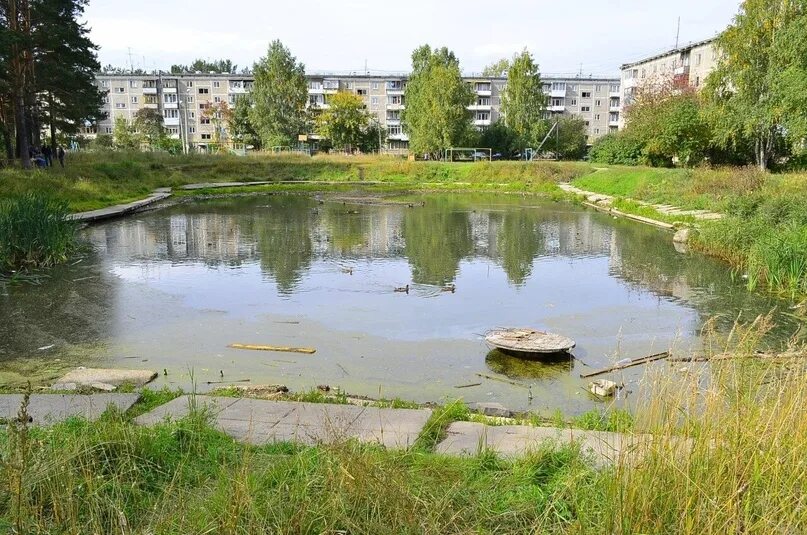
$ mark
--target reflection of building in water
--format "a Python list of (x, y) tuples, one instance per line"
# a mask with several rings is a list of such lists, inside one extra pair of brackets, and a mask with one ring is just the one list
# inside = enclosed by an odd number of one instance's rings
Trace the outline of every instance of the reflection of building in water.
[(404, 248), (402, 232), (403, 213), (401, 209), (393, 207), (365, 207), (357, 214), (355, 209), (338, 205), (325, 211), (312, 231), (315, 245), (315, 254), (320, 257), (333, 256), (377, 258), (400, 256)]
[(129, 220), (102, 226), (92, 227), (88, 232), (92, 243), (100, 251), (108, 255), (114, 254), (119, 260), (145, 257), (175, 261), (198, 260), (207, 263), (231, 263), (257, 257), (257, 247), (254, 237), (249, 233), (244, 233), (237, 217), (212, 213), (189, 215), (183, 214), (162, 218), (154, 218), (147, 221), (137, 220)]

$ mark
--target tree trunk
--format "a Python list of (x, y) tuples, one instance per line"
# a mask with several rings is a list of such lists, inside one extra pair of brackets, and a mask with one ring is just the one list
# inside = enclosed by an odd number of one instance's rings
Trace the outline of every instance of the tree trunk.
[(48, 98), (48, 113), (50, 132), (50, 144), (52, 152), (55, 156), (56, 152), (56, 131), (54, 113), (54, 99), (52, 93), (49, 93)]
[(29, 139), (27, 129), (24, 106), (24, 98), (20, 95), (16, 95), (14, 105), (15, 125), (17, 133), (17, 148), (22, 165), (24, 169), (31, 169), (31, 160), (29, 150)]

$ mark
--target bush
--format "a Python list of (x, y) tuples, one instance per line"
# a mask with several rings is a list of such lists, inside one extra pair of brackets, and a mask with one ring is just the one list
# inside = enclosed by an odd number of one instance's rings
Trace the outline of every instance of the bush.
[(623, 133), (612, 133), (604, 136), (595, 141), (589, 153), (592, 162), (614, 165), (637, 165), (642, 158), (643, 144), (634, 138)]
[(29, 193), (18, 197), (0, 201), (0, 273), (29, 268), (52, 266), (65, 261), (76, 246), (75, 223), (67, 218), (69, 211), (67, 202), (53, 199), (34, 193)]

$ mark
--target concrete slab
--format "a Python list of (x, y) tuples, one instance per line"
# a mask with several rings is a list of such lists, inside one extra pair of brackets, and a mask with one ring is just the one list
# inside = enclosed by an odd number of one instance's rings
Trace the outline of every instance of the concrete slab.
[(439, 453), (455, 455), (475, 455), (484, 450), (491, 450), (503, 456), (508, 457), (523, 455), (547, 445), (563, 445), (576, 444), (599, 465), (613, 464), (628, 455), (635, 460), (651, 445), (654, 439), (651, 435), (636, 435), (584, 430), (523, 426), (487, 426), (481, 423), (467, 422), (456, 422), (449, 425), (446, 438), (436, 447)]
[(106, 384), (115, 387), (125, 384), (130, 384), (134, 386), (142, 386), (154, 380), (157, 376), (157, 372), (148, 370), (107, 369), (85, 368), (78, 368), (69, 372), (58, 380), (51, 388), (57, 390), (70, 390), (78, 388), (80, 386), (91, 386), (98, 385), (102, 390), (106, 390)]
[[(81, 417), (90, 420), (95, 420), (111, 405), (122, 411), (128, 410), (139, 399), (140, 395), (133, 392), (133, 394), (105, 394), (83, 395), (47, 394), (35, 394), (31, 396), (28, 411), (33, 420), (33, 425), (44, 426), (60, 422), (72, 417)], [(14, 394), (10, 395), (0, 395), (0, 419), (7, 421), (16, 417), (24, 396)]]
[[(340, 405), (277, 401), (241, 398), (221, 398), (197, 395), (196, 402), (211, 411), (214, 417), (214, 425), (220, 430), (237, 440), (252, 444), (264, 444), (281, 441), (289, 441), (307, 444), (330, 443), (352, 438), (364, 442), (379, 443), (391, 448), (406, 448), (413, 444), (431, 415), (431, 410), (384, 409), (351, 405)], [(188, 414), (189, 396), (182, 396), (137, 419), (137, 424), (152, 425), (167, 418), (178, 419)]]
[(170, 191), (156, 191), (151, 195), (143, 199), (129, 203), (121, 204), (91, 211), (75, 213), (68, 216), (68, 219), (81, 222), (92, 222), (122, 216), (131, 213), (168, 198), (171, 194)]
[(148, 413), (142, 415), (135, 419), (136, 424), (148, 426), (157, 424), (167, 420), (178, 420), (187, 416), (190, 412), (191, 404), (194, 404), (199, 409), (207, 411), (214, 417), (218, 417), (219, 413), (238, 400), (237, 398), (216, 397), (204, 396), (185, 396), (181, 396), (167, 403), (156, 408)]

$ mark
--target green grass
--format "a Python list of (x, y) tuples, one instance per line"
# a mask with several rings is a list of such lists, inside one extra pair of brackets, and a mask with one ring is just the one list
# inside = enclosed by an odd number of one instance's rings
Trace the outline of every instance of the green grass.
[(48, 267), (64, 262), (77, 246), (75, 232), (77, 226), (66, 218), (69, 213), (66, 202), (34, 192), (29, 192), (21, 195), (0, 200), (0, 275), (14, 271)]
[(293, 155), (259, 155), (244, 157), (229, 155), (199, 155), (175, 156), (158, 153), (71, 153), (66, 169), (52, 168), (27, 172), (17, 169), (0, 169), (0, 198), (22, 194), (32, 191), (47, 191), (67, 202), (72, 211), (85, 211), (142, 198), (158, 187), (175, 187), (192, 183), (244, 181), (294, 181), (339, 182), (378, 181), (390, 186), (406, 188), (524, 191), (543, 193), (555, 191), (557, 181), (567, 181), (590, 172), (591, 167), (585, 163), (528, 162), (506, 162), (455, 164), (436, 162), (414, 162), (388, 157), (369, 157), (318, 156), (312, 158)]
[[(0, 529), (13, 533), (223, 533), (502, 533), (639, 533), (746, 534), (803, 533), (807, 527), (807, 505), (802, 488), (807, 477), (807, 420), (802, 412), (807, 400), (802, 351), (786, 366), (760, 361), (754, 350), (768, 323), (762, 319), (749, 328), (738, 326), (716, 351), (735, 357), (685, 374), (652, 374), (642, 381), (641, 403), (634, 414), (591, 411), (575, 419), (576, 425), (590, 429), (636, 433), (644, 438), (606, 466), (597, 466), (577, 447), (538, 444), (533, 452), (517, 458), (502, 458), (485, 449), (469, 457), (449, 457), (433, 453), (449, 422), (471, 418), (466, 406), (457, 402), (436, 410), (413, 449), (398, 452), (349, 440), (311, 447), (285, 443), (254, 447), (240, 444), (212, 428), (205, 413), (193, 412), (187, 418), (146, 428), (132, 424), (138, 409), (124, 414), (110, 409), (94, 424), (76, 418), (45, 429), (16, 424), (0, 434)], [(145, 409), (179, 394), (166, 390), (148, 393), (141, 402)]]

